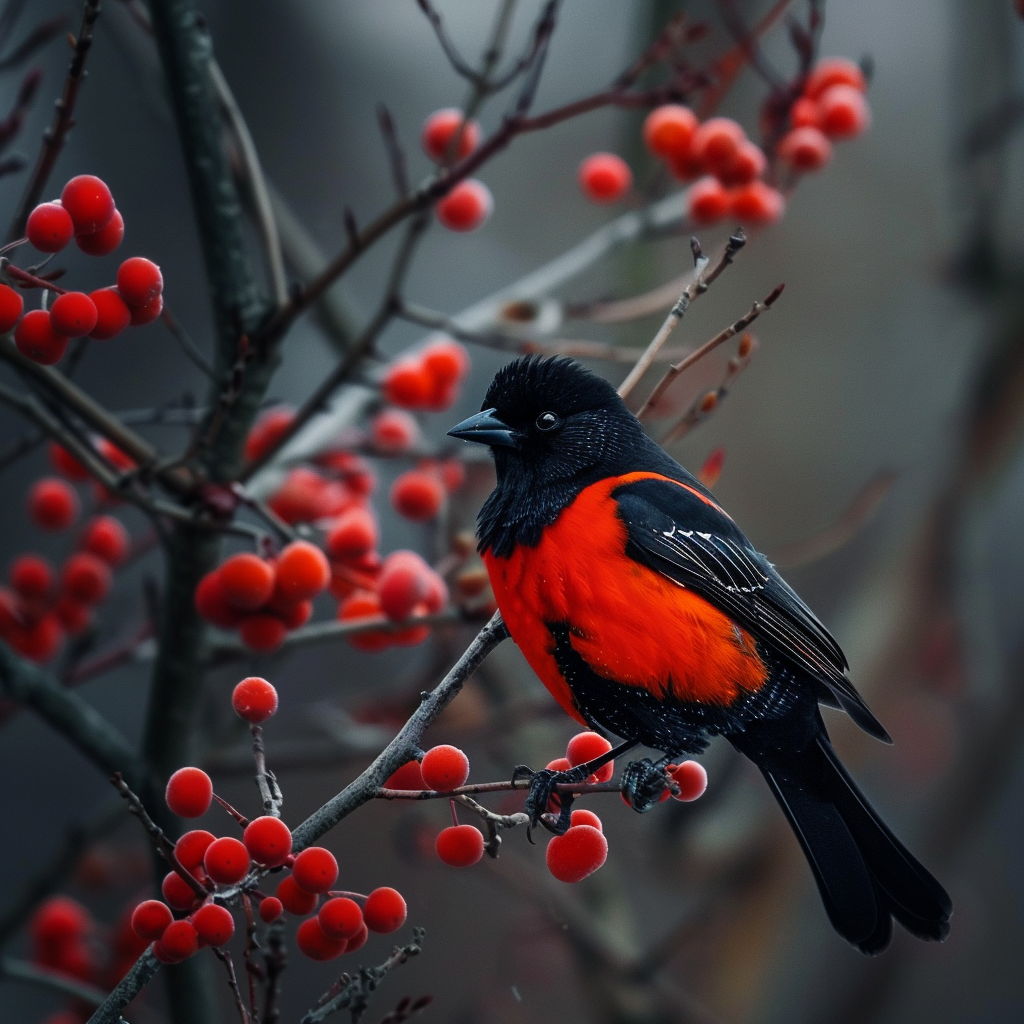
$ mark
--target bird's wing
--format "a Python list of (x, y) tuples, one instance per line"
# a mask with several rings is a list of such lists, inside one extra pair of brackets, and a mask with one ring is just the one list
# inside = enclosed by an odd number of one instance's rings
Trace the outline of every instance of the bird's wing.
[(835, 639), (761, 554), (753, 548), (733, 521), (712, 501), (695, 488), (668, 478), (649, 478), (625, 483), (612, 493), (627, 529), (627, 553), (639, 562), (701, 595), (774, 651), (820, 682), (836, 701), (866, 732), (888, 742), (888, 735), (846, 677), (847, 661)]

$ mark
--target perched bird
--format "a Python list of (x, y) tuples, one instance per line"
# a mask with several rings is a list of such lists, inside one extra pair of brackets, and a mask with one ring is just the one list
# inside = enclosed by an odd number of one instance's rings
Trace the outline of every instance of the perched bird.
[[(835, 755), (818, 704), (841, 708), (872, 737), (892, 742), (846, 676), (847, 660), (825, 627), (748, 540), (707, 489), (648, 437), (610, 384), (569, 359), (529, 357), (517, 359), (496, 373), (480, 412), (448, 431), (452, 436), (491, 446), (498, 482), (478, 516), (479, 547), (508, 631), (552, 695), (575, 720), (623, 739), (614, 755), (639, 744), (665, 754), (661, 761), (634, 761), (625, 772), (626, 795), (637, 811), (652, 807), (666, 784), (663, 768), (674, 758), (701, 753), (716, 734), (724, 737), (758, 766), (800, 841), (835, 931), (867, 954), (879, 953), (890, 943), (893, 917), (915, 936), (936, 941), (947, 937), (952, 906), (947, 893), (884, 824)], [(527, 808), (537, 823), (555, 783), (582, 781), (594, 763), (575, 773), (535, 772)], [(568, 826), (567, 800), (556, 828)]]

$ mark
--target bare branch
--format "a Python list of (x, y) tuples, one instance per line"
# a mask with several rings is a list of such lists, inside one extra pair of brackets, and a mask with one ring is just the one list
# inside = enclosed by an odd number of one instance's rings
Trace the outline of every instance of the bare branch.
[(128, 973), (89, 1019), (87, 1024), (122, 1024), (121, 1011), (142, 991), (159, 969), (160, 964), (154, 953), (152, 944), (139, 958)]
[(0, 956), (0, 979), (15, 980), (54, 991), (78, 999), (95, 1006), (101, 1005), (107, 998), (106, 992), (94, 986), (78, 980), (64, 973), (14, 958)]

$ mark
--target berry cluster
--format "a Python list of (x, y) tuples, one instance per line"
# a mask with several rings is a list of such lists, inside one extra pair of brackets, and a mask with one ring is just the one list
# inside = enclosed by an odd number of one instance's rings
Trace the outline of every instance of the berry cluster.
[(396, 360), (386, 370), (382, 384), (383, 395), (387, 402), (402, 409), (433, 411), (446, 411), (457, 400), (459, 387), (469, 373), (470, 361), (466, 348), (446, 335), (434, 335), (423, 347)]
[[(438, 164), (446, 164), (463, 159), (477, 148), (480, 137), (480, 126), (474, 119), (465, 119), (461, 110), (446, 107), (431, 114), (424, 123), (421, 134), (421, 145), (427, 156)], [(442, 225), (452, 231), (467, 232), (477, 229), (488, 219), (493, 208), (493, 198), (487, 186), (477, 179), (467, 179), (457, 183), (435, 206), (435, 214)]]
[[(131, 257), (120, 264), (115, 285), (88, 293), (69, 291), (28, 274), (9, 271), (9, 276), (23, 287), (43, 287), (58, 294), (50, 306), (25, 312), (23, 298), (9, 284), (0, 284), (0, 334), (14, 330), (14, 342), (24, 356), (46, 366), (60, 362), (72, 338), (112, 339), (130, 325), (146, 325), (159, 317), (163, 308), (163, 279), (158, 265), (142, 257)], [(30, 214), (26, 226), (27, 240), (39, 251), (51, 254), (61, 251), (74, 239), (79, 248), (90, 256), (108, 255), (121, 244), (125, 225), (107, 185), (93, 175), (78, 175), (66, 184), (59, 200), (39, 204)]]
[[(233, 915), (227, 904), (239, 897), (258, 901), (259, 919), (268, 924), (278, 920), (284, 912), (305, 918), (296, 929), (296, 946), (313, 960), (329, 960), (362, 947), (371, 931), (384, 934), (397, 930), (406, 920), (406, 902), (395, 889), (383, 886), (366, 895), (334, 891), (339, 871), (335, 856), (324, 847), (309, 847), (293, 855), (293, 834), (279, 817), (267, 814), (245, 822), (241, 839), (196, 828), (179, 837), (173, 849), (179, 866), (202, 888), (202, 896), (175, 868), (164, 877), (161, 888), (163, 900), (145, 900), (134, 909), (130, 922), (139, 939), (155, 942), (154, 952), (163, 962), (174, 963), (190, 958), (203, 946), (223, 946), (236, 930)], [(200, 768), (184, 766), (168, 780), (165, 797), (169, 809), (182, 818), (198, 818), (207, 812), (214, 798), (212, 780)], [(235, 687), (232, 696), (233, 709), (258, 732), (260, 724), (277, 712), (277, 690), (265, 679), (250, 676)], [(284, 869), (290, 872), (277, 884), (275, 896), (264, 895), (255, 886), (260, 875)], [(328, 899), (318, 908), (322, 895)]]

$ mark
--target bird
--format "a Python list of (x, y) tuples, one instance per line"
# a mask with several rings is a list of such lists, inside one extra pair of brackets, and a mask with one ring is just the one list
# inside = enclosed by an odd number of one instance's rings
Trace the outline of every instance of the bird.
[[(489, 446), (496, 468), (496, 486), (481, 508), (477, 523), (478, 547), (508, 632), (555, 700), (579, 723), (622, 741), (602, 761), (640, 745), (663, 755), (631, 762), (623, 774), (623, 793), (638, 812), (652, 807), (666, 786), (665, 767), (681, 756), (700, 755), (715, 736), (723, 737), (757, 766), (791, 826), (811, 868), (828, 918), (837, 933), (867, 955), (879, 954), (891, 943), (894, 919), (922, 940), (941, 941), (948, 936), (952, 904), (945, 890), (888, 828), (835, 754), (819, 706), (841, 709), (866, 733), (886, 743), (892, 740), (848, 678), (846, 657), (825, 626), (749, 541), (711, 492), (652, 440), (609, 382), (568, 357), (519, 357), (496, 372), (479, 411), (447, 431), (452, 437)], [(544, 813), (554, 784), (583, 781), (597, 761), (575, 771), (534, 773), (526, 808), (532, 820), (560, 832), (569, 826), (566, 790), (557, 823)]]

